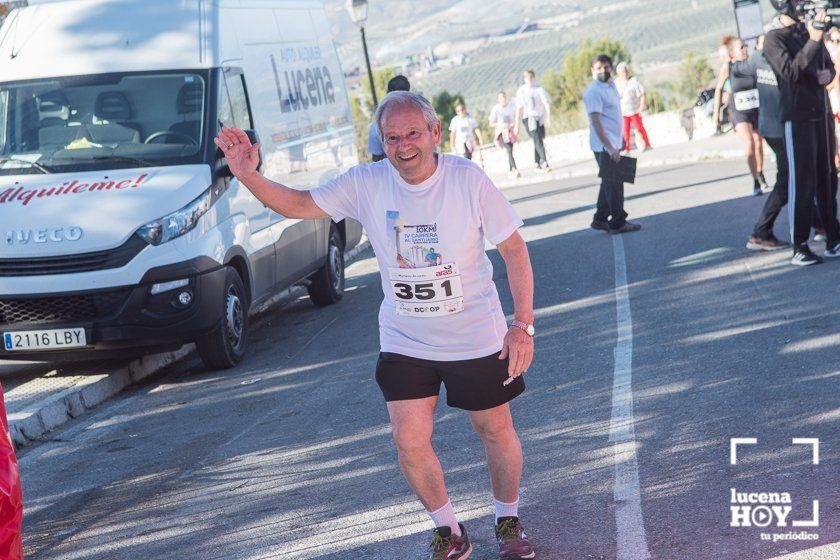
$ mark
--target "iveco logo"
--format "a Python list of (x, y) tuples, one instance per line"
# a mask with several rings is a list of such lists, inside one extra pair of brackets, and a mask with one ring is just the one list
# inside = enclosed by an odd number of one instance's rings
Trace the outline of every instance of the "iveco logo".
[(41, 229), (11, 230), (6, 232), (6, 245), (12, 245), (16, 244), (23, 245), (30, 243), (42, 243), (72, 241), (78, 241), (83, 236), (83, 230), (78, 226)]

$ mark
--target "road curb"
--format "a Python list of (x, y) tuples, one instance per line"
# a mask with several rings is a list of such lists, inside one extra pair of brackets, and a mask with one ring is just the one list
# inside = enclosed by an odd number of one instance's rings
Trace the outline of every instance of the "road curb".
[[(52, 395), (8, 416), (11, 438), (17, 448), (42, 438), (48, 433), (84, 413), (93, 409), (130, 386), (138, 384), (166, 367), (191, 356), (195, 350), (194, 344), (188, 344), (176, 351), (144, 356), (118, 369), (105, 373), (87, 376), (75, 386)], [(290, 302), (306, 293), (304, 287), (294, 285), (251, 312), (252, 316), (260, 315), (282, 304)], [(346, 265), (352, 264), (371, 245), (364, 235), (358, 245), (345, 254)]]

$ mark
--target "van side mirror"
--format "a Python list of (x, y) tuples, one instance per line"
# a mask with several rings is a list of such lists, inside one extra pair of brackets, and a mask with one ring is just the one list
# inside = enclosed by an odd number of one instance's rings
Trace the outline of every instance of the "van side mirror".
[[(248, 137), (251, 144), (260, 144), (260, 140), (258, 135), (256, 131), (251, 129), (245, 129), (244, 131)], [(259, 156), (258, 171), (262, 173), (264, 168), (264, 160), (262, 147), (260, 147)]]

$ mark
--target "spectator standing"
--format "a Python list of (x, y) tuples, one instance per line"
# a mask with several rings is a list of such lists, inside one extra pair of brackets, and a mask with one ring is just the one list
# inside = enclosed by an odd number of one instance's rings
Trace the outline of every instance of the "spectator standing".
[(450, 144), (452, 152), (465, 158), (471, 160), (473, 154), (477, 147), (475, 143), (475, 138), (479, 139), (479, 147), (483, 141), (478, 122), (468, 113), (465, 105), (460, 104), (455, 107), (456, 115), (450, 122), (449, 128), (450, 134)]
[(627, 63), (621, 61), (616, 68), (617, 76), (615, 81), (621, 100), (621, 107), (623, 119), (623, 135), (625, 148), (628, 152), (632, 146), (631, 139), (631, 127), (635, 129), (641, 136), (645, 145), (644, 151), (652, 149), (650, 141), (642, 119), (642, 114), (647, 108), (646, 92), (642, 84), (632, 73)]
[[(592, 61), (591, 70), (593, 79), (585, 91), (583, 97), (590, 123), (590, 145), (600, 169), (608, 159), (619, 163), (622, 144), (622, 127), (621, 100), (612, 77), (612, 60), (608, 55), (600, 54)], [(626, 221), (627, 215), (624, 209), (624, 187), (622, 182), (602, 177), (592, 228), (618, 234), (638, 231), (642, 226)]]
[(840, 224), (837, 220), (837, 172), (834, 162), (834, 134), (833, 121), (829, 113), (826, 86), (832, 82), (836, 73), (823, 41), (824, 31), (814, 26), (826, 21), (826, 11), (820, 10), (813, 21), (806, 23), (796, 20), (797, 12), (794, 4), (787, 0), (773, 0), (774, 7), (781, 13), (780, 18), (783, 27), (768, 32), (764, 44), (765, 56), (777, 76), (781, 92), (780, 115), (785, 124), (785, 135), (789, 159), (789, 208), (791, 231), (794, 253), (790, 264), (804, 266), (820, 263), (822, 259), (814, 254), (808, 245), (815, 197), (826, 232), (826, 248), (822, 256), (831, 258), (840, 257)]
[(784, 248), (789, 245), (776, 238), (773, 232), (775, 222), (782, 209), (788, 201), (789, 169), (783, 123), (780, 116), (780, 92), (776, 75), (766, 59), (763, 51), (764, 35), (758, 39), (755, 51), (751, 57), (750, 62), (755, 71), (761, 105), (759, 113), (759, 132), (775, 154), (777, 172), (775, 184), (764, 205), (753, 232), (746, 245), (749, 250), (766, 251)]
[(769, 188), (763, 174), (763, 143), (759, 130), (759, 101), (755, 73), (748, 59), (748, 48), (738, 37), (728, 36), (721, 39), (721, 46), (727, 48), (729, 60), (722, 65), (718, 75), (713, 116), (717, 129), (720, 123), (720, 110), (724, 88), (728, 80), (730, 87), (730, 96), (729, 113), (730, 119), (742, 143), (750, 172), (754, 180), (753, 195), (759, 196)]
[(534, 157), (538, 169), (550, 170), (545, 151), (544, 140), (546, 133), (546, 128), (550, 127), (551, 119), (551, 107), (550, 100), (544, 88), (537, 84), (534, 71), (526, 70), (523, 74), (523, 84), (518, 90), (516, 96), (516, 123), (515, 134), (518, 135), (520, 122), (524, 125), (534, 144)]
[(513, 154), (513, 146), (516, 141), (515, 125), (516, 121), (515, 109), (508, 101), (506, 93), (503, 91), (497, 95), (497, 104), (490, 110), (489, 124), (494, 130), (494, 140), (499, 147), (507, 151), (510, 175), (517, 178), (519, 175)]
[[(385, 152), (378, 129), (375, 122), (371, 122), (369, 129), (367, 148), (368, 153), (370, 154), (373, 162), (376, 162), (386, 158)], [(409, 80), (403, 75), (397, 75), (390, 79), (387, 85), (387, 92), (400, 91), (410, 91), (411, 88)]]

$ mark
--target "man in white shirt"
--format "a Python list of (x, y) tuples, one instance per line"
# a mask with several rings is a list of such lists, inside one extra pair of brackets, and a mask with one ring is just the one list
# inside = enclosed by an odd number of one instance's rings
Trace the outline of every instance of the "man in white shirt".
[(475, 137), (477, 137), (479, 142), (479, 146), (483, 144), (483, 140), (478, 122), (467, 112), (466, 108), (462, 103), (455, 107), (456, 115), (450, 122), (449, 128), (450, 134), (450, 145), (453, 153), (464, 157), (471, 160), (474, 151), (476, 150)]
[[(584, 92), (583, 97), (590, 123), (590, 145), (600, 168), (612, 161), (618, 163), (621, 159), (620, 153), (623, 147), (622, 130), (623, 120), (621, 112), (621, 99), (612, 78), (612, 59), (606, 54), (596, 56), (591, 65), (592, 81)], [(621, 181), (602, 178), (592, 228), (616, 234), (638, 231), (642, 226), (626, 221), (627, 214), (624, 210), (624, 187)]]
[(550, 127), (551, 119), (551, 103), (545, 90), (536, 81), (534, 70), (526, 70), (523, 74), (523, 85), (517, 90), (516, 99), (516, 128), (515, 132), (518, 136), (520, 122), (524, 125), (534, 143), (535, 155), (535, 162), (538, 168), (548, 171), (550, 170), (545, 151), (544, 142), (547, 127)]
[[(397, 91), (385, 96), (375, 116), (388, 160), (357, 166), (313, 191), (297, 191), (266, 179), (257, 170), (258, 146), (252, 146), (243, 131), (224, 126), (215, 142), (223, 150), (231, 171), (259, 200), (282, 215), (293, 218), (355, 218), (364, 225), (380, 266), (384, 298), (379, 315), (381, 351), (375, 376), (386, 400), (402, 472), (435, 524), (431, 559), (465, 559), (473, 550), (463, 524), (458, 523), (444, 483), (443, 471), (431, 445), (435, 409), (441, 382), (446, 385), (448, 405), (467, 410), (476, 432), (483, 441), (491, 478), (500, 556), (508, 559), (535, 558), (535, 553), (518, 519), (518, 495), (523, 459), (508, 402), (524, 391), (522, 376), (533, 360), (533, 274), (525, 242), (517, 231), (523, 223), (507, 200), (477, 165), (463, 158), (437, 153), (442, 128), (431, 104), (420, 95)], [(485, 238), (496, 245), (505, 263), (514, 305), (514, 321), (507, 326), (493, 279), (493, 269), (484, 249)]]

